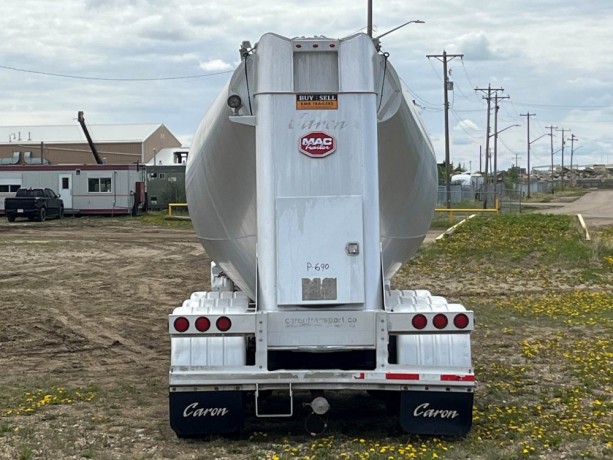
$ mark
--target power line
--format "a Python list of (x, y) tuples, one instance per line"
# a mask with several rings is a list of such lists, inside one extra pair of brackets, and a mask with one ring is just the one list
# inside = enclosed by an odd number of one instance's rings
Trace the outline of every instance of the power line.
[[(461, 59), (462, 67), (466, 76), (467, 79), (471, 87), (472, 88), (476, 88), (476, 86), (471, 80), (465, 67), (465, 65), (463, 59)], [(474, 93), (473, 93), (475, 97), (476, 100), (481, 103), (483, 102), (481, 98), (480, 100), (477, 95)]]
[(233, 70), (221, 71), (208, 74), (201, 74), (181, 76), (171, 77), (143, 78), (124, 78), (102, 77), (91, 77), (57, 73), (47, 72), (13, 67), (9, 66), (0, 65), (0, 68), (13, 71), (28, 73), (46, 76), (85, 80), (102, 81), (117, 81), (130, 82), (153, 81), (159, 81), (176, 80), (201, 78), (225, 74), (233, 72)]
[(553, 105), (543, 104), (527, 103), (515, 101), (515, 104), (521, 106), (533, 106), (543, 108), (562, 108), (584, 110), (593, 110), (609, 108), (613, 108), (613, 106), (599, 105)]
[(455, 110), (451, 109), (450, 111), (458, 123), (458, 125), (466, 135), (472, 139), (477, 142), (481, 142), (479, 141), (481, 140), (475, 137), (465, 129), (462, 123), (462, 121), (458, 116)]

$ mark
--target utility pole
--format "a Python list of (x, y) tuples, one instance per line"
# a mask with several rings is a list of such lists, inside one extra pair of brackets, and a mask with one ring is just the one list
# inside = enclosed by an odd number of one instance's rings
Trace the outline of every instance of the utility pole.
[(573, 162), (574, 146), (574, 142), (580, 140), (573, 134), (572, 134), (570, 139), (569, 139), (571, 142), (571, 159), (570, 168), (572, 174), (573, 166)]
[(580, 140), (573, 134), (572, 134), (570, 139), (571, 143), (571, 161), (570, 165), (571, 179), (571, 186), (574, 186), (575, 183), (573, 173), (573, 162), (574, 146), (574, 142)]
[(531, 177), (530, 154), (530, 144), (531, 146), (530, 137), (530, 117), (537, 114), (527, 112), (526, 114), (520, 114), (520, 116), (527, 116), (527, 198), (531, 198), (531, 183), (530, 181)]
[(446, 193), (447, 209), (451, 209), (451, 195), (450, 180), (451, 172), (450, 168), (449, 125), (448, 112), (449, 108), (448, 95), (448, 91), (453, 89), (453, 83), (448, 79), (447, 63), (457, 57), (463, 58), (463, 54), (447, 54), (445, 50), (444, 50), (442, 55), (427, 55), (427, 58), (435, 58), (443, 63), (444, 85), (444, 97), (445, 119), (445, 155), (446, 177)]
[[(499, 134), (497, 121), (499, 108), (498, 101), (501, 99), (509, 99), (509, 96), (498, 96), (497, 91), (494, 96), (495, 104), (495, 109), (494, 132), (494, 203), (496, 203), (497, 195), (497, 183), (498, 185), (497, 176), (497, 144), (498, 134)], [(502, 91), (502, 87), (500, 90)]]
[[(483, 208), (487, 210), (488, 188), (488, 165), (490, 153), (489, 149), (490, 127), (490, 120), (491, 106), (492, 92), (497, 95), (497, 91), (503, 91), (503, 88), (492, 88), (490, 83), (487, 88), (475, 88), (475, 91), (480, 91), (487, 94), (487, 95), (483, 97), (487, 100), (487, 115), (486, 132), (485, 163), (485, 167), (484, 194), (484, 201)], [(496, 186), (496, 179), (493, 185)]]
[(552, 184), (551, 193), (554, 194), (554, 159), (553, 154), (554, 156), (553, 145), (553, 131), (558, 129), (556, 128), (558, 127), (551, 126), (547, 127), (546, 128), (550, 130), (551, 145), (551, 180)]
[(564, 190), (564, 150), (565, 142), (564, 133), (571, 130), (567, 129), (561, 128), (563, 129), (555, 129), (562, 132), (561, 140), (561, 182), (562, 190)]
[(368, 0), (367, 21), (367, 33), (370, 38), (373, 38), (373, 19), (372, 15), (373, 9), (372, 0)]

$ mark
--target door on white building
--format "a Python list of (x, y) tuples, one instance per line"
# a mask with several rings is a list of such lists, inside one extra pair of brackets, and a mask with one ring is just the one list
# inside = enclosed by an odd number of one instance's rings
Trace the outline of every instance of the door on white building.
[(72, 174), (59, 174), (59, 194), (63, 201), (65, 209), (72, 209), (73, 207), (72, 194), (73, 196), (72, 181)]

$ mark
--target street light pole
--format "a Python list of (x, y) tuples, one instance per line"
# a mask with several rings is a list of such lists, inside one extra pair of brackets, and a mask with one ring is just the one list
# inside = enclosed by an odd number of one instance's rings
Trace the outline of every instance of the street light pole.
[(530, 144), (531, 146), (530, 137), (530, 117), (537, 114), (527, 112), (526, 114), (520, 114), (520, 116), (527, 116), (527, 198), (531, 198), (531, 185), (530, 181), (531, 177), (530, 156)]
[(570, 139), (571, 143), (571, 159), (570, 168), (572, 174), (573, 166), (573, 162), (574, 146), (574, 142), (580, 140), (573, 134), (572, 134)]
[(561, 128), (563, 129), (559, 129), (556, 131), (561, 131), (562, 135), (561, 138), (561, 182), (562, 190), (564, 190), (564, 150), (565, 142), (564, 133), (571, 130), (567, 129)]
[(497, 92), (494, 97), (495, 101), (495, 114), (494, 129), (495, 133), (494, 138), (494, 203), (496, 203), (497, 197), (498, 186), (497, 173), (498, 172), (497, 167), (497, 141), (498, 137), (497, 126), (497, 121), (499, 108), (498, 101), (501, 99), (509, 99), (511, 96), (498, 96)]
[(554, 159), (553, 154), (554, 156), (553, 145), (553, 131), (558, 129), (556, 128), (558, 127), (551, 126), (547, 127), (546, 128), (550, 130), (550, 135), (549, 133), (551, 144), (551, 184), (552, 188), (551, 189), (551, 193), (554, 194)]

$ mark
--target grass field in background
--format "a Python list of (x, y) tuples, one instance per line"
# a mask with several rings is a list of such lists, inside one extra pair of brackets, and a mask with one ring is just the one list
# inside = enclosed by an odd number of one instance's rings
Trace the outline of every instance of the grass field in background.
[[(426, 288), (474, 311), (476, 324), (472, 344), (476, 383), (473, 430), (464, 438), (417, 437), (372, 424), (367, 416), (370, 406), (355, 408), (361, 415), (333, 424), (320, 437), (312, 438), (291, 420), (256, 428), (252, 424), (238, 437), (213, 436), (203, 441), (177, 440), (166, 426), (166, 388), (160, 378), (126, 385), (117, 375), (117, 385), (66, 387), (54, 377), (0, 387), (0, 445), (11, 446), (19, 459), (52, 458), (82, 458), (105, 459), (128, 458), (357, 459), (395, 460), (400, 459), (608, 459), (613, 458), (613, 365), (613, 227), (591, 231), (593, 241), (586, 242), (572, 217), (534, 214), (478, 216), (460, 227), (454, 234), (422, 248), (414, 259), (405, 265), (395, 279), (396, 288)], [(158, 415), (160, 429), (140, 429), (138, 417), (134, 417), (129, 428), (114, 426), (116, 416), (144, 412)], [(142, 225), (192, 227), (190, 222), (165, 220), (162, 213), (141, 217)], [(134, 441), (147, 446), (139, 457), (128, 453)]]

